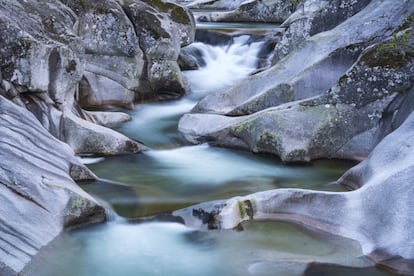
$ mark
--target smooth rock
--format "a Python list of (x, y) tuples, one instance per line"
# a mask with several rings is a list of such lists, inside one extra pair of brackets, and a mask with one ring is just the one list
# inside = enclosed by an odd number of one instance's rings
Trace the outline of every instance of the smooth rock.
[(56, 237), (64, 228), (101, 221), (105, 219), (104, 209), (98, 205), (94, 199), (88, 195), (72, 180), (71, 176), (78, 180), (96, 178), (74, 155), (73, 151), (69, 147), (52, 136), (41, 126), (39, 122), (30, 112), (0, 96), (0, 127), (1, 131), (0, 146), (0, 199), (1, 203), (0, 208), (0, 275), (16, 275), (20, 273), (38, 251)]
[[(201, 204), (176, 211), (172, 214), (183, 219), (186, 225), (201, 229), (231, 229), (237, 227), (242, 221), (255, 220), (278, 220), (294, 222), (303, 225), (356, 240), (360, 243), (364, 254), (383, 266), (401, 273), (414, 274), (414, 253), (411, 244), (414, 233), (414, 205), (410, 196), (414, 192), (412, 182), (414, 171), (414, 113), (412, 113), (401, 126), (382, 140), (365, 160), (348, 171), (337, 182), (355, 190), (348, 192), (326, 192), (296, 189), (280, 189), (261, 192), (245, 196)], [(199, 213), (207, 214), (200, 218)], [(202, 219), (208, 215), (209, 219)]]
[[(315, 35), (307, 40), (304, 46), (298, 49), (268, 70), (254, 75), (227, 90), (210, 94), (200, 101), (192, 111), (194, 114), (183, 116), (179, 123), (179, 130), (192, 142), (209, 142), (220, 146), (241, 147), (256, 152), (272, 153), (278, 156), (285, 162), (306, 162), (321, 158), (339, 158), (361, 160), (366, 157), (378, 141), (375, 137), (383, 114), (386, 110), (395, 97), (412, 89), (414, 81), (414, 69), (413, 54), (414, 36), (410, 27), (400, 29), (405, 23), (407, 2), (391, 6), (390, 2), (381, 2), (381, 6), (376, 6), (377, 10), (367, 7), (334, 29)], [(391, 35), (385, 21), (373, 27), (355, 34), (354, 29), (372, 16), (376, 18), (385, 8), (391, 17), (398, 15), (394, 28), (395, 32)], [(374, 36), (378, 40), (382, 35), (382, 40), (370, 46), (368, 40)], [(212, 126), (219, 116), (228, 123)], [(238, 120), (229, 119), (229, 116), (238, 116)], [(211, 112), (218, 115), (212, 120)]]

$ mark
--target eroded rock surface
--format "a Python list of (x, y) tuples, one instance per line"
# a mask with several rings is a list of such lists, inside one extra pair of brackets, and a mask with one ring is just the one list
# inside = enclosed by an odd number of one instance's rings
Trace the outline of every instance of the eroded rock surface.
[(139, 38), (139, 43), (145, 54), (146, 61), (143, 79), (149, 89), (150, 95), (146, 95), (145, 91), (136, 96), (142, 99), (152, 98), (165, 99), (173, 99), (184, 95), (189, 89), (187, 81), (181, 72), (177, 61), (181, 47), (185, 46), (194, 41), (195, 31), (195, 24), (193, 16), (186, 9), (167, 1), (158, 0), (156, 1), (124, 1), (123, 7), (126, 13), (134, 25), (136, 31)]
[[(78, 105), (75, 99), (78, 93), (78, 84), (87, 72), (85, 70), (85, 52), (90, 51), (76, 34), (75, 28), (78, 21), (76, 14), (67, 6), (55, 1), (3, 1), (0, 7), (1, 23), (0, 32), (6, 37), (0, 43), (1, 66), (3, 95), (22, 106), (26, 106), (53, 135), (59, 139), (70, 144), (77, 153), (111, 154), (142, 151), (145, 147), (114, 131), (95, 125)], [(107, 51), (120, 52), (125, 50), (107, 46)], [(76, 134), (75, 132), (80, 129), (89, 130)], [(86, 143), (92, 139), (95, 143)], [(101, 87), (101, 91), (105, 91), (105, 87)], [(75, 134), (77, 139), (72, 139)], [(27, 16), (28, 12), (32, 16)], [(117, 141), (112, 145), (112, 141)]]
[[(180, 120), (179, 128), (189, 140), (196, 143), (208, 141), (221, 146), (229, 146), (246, 148), (252, 151), (276, 154), (285, 162), (305, 162), (320, 158), (340, 158), (362, 160), (375, 145), (374, 136), (383, 113), (396, 96), (411, 90), (413, 82), (413, 36), (410, 28), (400, 28), (412, 12), (413, 6), (406, 1), (395, 5), (389, 2), (378, 2), (372, 1), (368, 6), (335, 28), (309, 37), (304, 44), (268, 70), (252, 76), (227, 90), (215, 92), (202, 99), (193, 110), (193, 114), (187, 114)], [(377, 23), (368, 28), (362, 27), (370, 20)], [(379, 23), (377, 18), (388, 18)]]
[(347, 172), (339, 179), (338, 183), (357, 190), (349, 192), (325, 192), (295, 189), (281, 189), (261, 192), (246, 196), (233, 198), (228, 200), (205, 203), (174, 212), (175, 215), (184, 219), (187, 225), (201, 229), (231, 229), (237, 227), (242, 221), (251, 220), (279, 220), (290, 221), (354, 239), (360, 242), (364, 253), (372, 258), (376, 262), (402, 273), (414, 273), (414, 254), (411, 244), (414, 231), (414, 206), (410, 197), (413, 192), (412, 180), (414, 172), (414, 113), (412, 113), (401, 126), (382, 140), (365, 160)]
[[(104, 109), (112, 106), (131, 107), (137, 99), (162, 98), (165, 92), (169, 95), (181, 95), (186, 92), (177, 63), (178, 53), (181, 46), (191, 43), (194, 38), (194, 24), (192, 16), (186, 9), (166, 1), (150, 2), (157, 7), (151, 9), (159, 20), (143, 26), (131, 20), (126, 11), (127, 5), (148, 5), (140, 1), (99, 1), (5, 0), (0, 2), (0, 124), (2, 134), (0, 140), (0, 275), (15, 275), (20, 273), (40, 249), (56, 237), (64, 228), (105, 220), (104, 209), (73, 182), (96, 178), (74, 155), (88, 154), (109, 155), (142, 152), (147, 147), (107, 127), (116, 125), (131, 118), (127, 114), (120, 112), (86, 111), (82, 108)], [(148, 78), (147, 68), (165, 66), (158, 71), (161, 76)], [(161, 40), (158, 33), (152, 33), (153, 28), (167, 33), (168, 40)], [(156, 53), (171, 53), (171, 58), (164, 61), (165, 56), (155, 59)], [(149, 35), (145, 37), (147, 44), (141, 44), (144, 33)]]
[(187, 225), (201, 229), (237, 229), (242, 221), (257, 220), (280, 220), (293, 222), (357, 240), (361, 245), (364, 253), (377, 263), (401, 273), (414, 274), (414, 253), (412, 246), (414, 206), (409, 195), (413, 193), (412, 178), (414, 162), (413, 141), (414, 43), (412, 30), (414, 7), (410, 1), (373, 1), (307, 1), (282, 24), (286, 29), (276, 47), (273, 67), (261, 73), (254, 75), (225, 91), (218, 91), (202, 99), (192, 112), (183, 116), (179, 124), (180, 131), (193, 143), (208, 142), (221, 146), (245, 148), (255, 152), (273, 153), (286, 162), (306, 162), (320, 158), (343, 158), (363, 161), (347, 172), (336, 182), (349, 188), (350, 192), (326, 192), (296, 189), (281, 189), (261, 192), (246, 196), (204, 203), (174, 212), (176, 216), (183, 218)]
[(105, 219), (104, 209), (97, 204), (95, 200), (78, 187), (74, 180), (86, 180), (94, 179), (95, 175), (82, 165), (71, 149), (48, 133), (31, 113), (25, 109), (0, 96), (0, 128), (2, 134), (0, 140), (0, 199), (1, 203), (0, 214), (0, 275), (17, 275), (30, 261), (33, 256), (44, 246), (56, 237), (64, 228), (101, 221)]
[[(294, 1), (272, 0), (268, 1), (256, 0), (251, 1), (246, 1), (239, 3), (233, 3), (230, 7), (227, 4), (227, 10), (231, 7), (236, 8), (229, 11), (221, 12), (212, 12), (204, 16), (199, 20), (218, 22), (250, 22), (255, 23), (259, 22), (270, 23), (280, 23), (284, 21), (296, 10), (298, 6), (302, 4), (301, 1)], [(200, 7), (210, 8), (219, 6), (220, 1), (216, 1), (216, 3), (209, 5), (206, 4), (197, 6)], [(190, 4), (193, 7), (198, 5)]]

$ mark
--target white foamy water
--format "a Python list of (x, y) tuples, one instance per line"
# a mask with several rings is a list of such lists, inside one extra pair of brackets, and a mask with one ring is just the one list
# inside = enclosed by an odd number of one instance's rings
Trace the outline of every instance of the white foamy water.
[(201, 67), (197, 70), (184, 71), (184, 73), (189, 80), (192, 92), (202, 94), (219, 90), (230, 86), (243, 79), (256, 70), (258, 61), (257, 56), (263, 45), (263, 42), (258, 42), (248, 43), (249, 37), (245, 35), (243, 36), (235, 37), (234, 42), (230, 45), (219, 45), (215, 46), (197, 42), (190, 46), (197, 48), (201, 53), (206, 65)]
[(97, 163), (101, 162), (106, 159), (103, 157), (80, 157), (81, 164), (82, 163), (86, 165), (94, 164)]
[(211, 185), (217, 185), (225, 183), (225, 182), (252, 178), (291, 177), (301, 177), (302, 173), (298, 170), (294, 168), (287, 168), (267, 163), (258, 159), (253, 159), (222, 148), (211, 147), (206, 143), (201, 145), (183, 147), (167, 150), (150, 151), (145, 154), (151, 157), (157, 164), (153, 170), (153, 174), (163, 175), (175, 179), (181, 183), (194, 184), (203, 184), (208, 183)]
[(243, 79), (256, 70), (258, 61), (257, 56), (264, 42), (256, 42), (248, 43), (249, 36), (245, 35), (236, 37), (231, 45), (221, 46), (214, 46), (198, 42), (192, 44), (191, 47), (195, 47), (202, 53), (202, 57), (206, 65), (196, 70), (186, 71), (182, 72), (187, 76), (191, 86), (191, 93), (182, 99), (177, 101), (156, 103), (142, 104), (138, 105), (134, 111), (130, 114), (134, 120), (123, 125), (119, 130), (123, 133), (132, 138), (138, 140), (151, 147), (164, 146), (171, 144), (179, 144), (181, 137), (177, 130), (177, 123), (179, 118), (183, 114), (190, 111), (201, 98), (207, 94), (230, 86)]

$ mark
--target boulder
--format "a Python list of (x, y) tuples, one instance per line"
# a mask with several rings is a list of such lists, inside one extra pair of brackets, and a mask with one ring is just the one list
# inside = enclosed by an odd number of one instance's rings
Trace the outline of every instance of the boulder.
[[(75, 99), (78, 94), (78, 84), (85, 75), (92, 76), (85, 70), (85, 52), (91, 51), (88, 45), (94, 44), (87, 37), (83, 39), (87, 42), (82, 43), (80, 38), (75, 34), (78, 18), (74, 12), (59, 1), (22, 1), (3, 1), (0, 7), (0, 33), (6, 38), (0, 41), (0, 68), (2, 72), (2, 95), (31, 111), (47, 130), (58, 139), (70, 143), (77, 153), (111, 154), (140, 151), (147, 148), (112, 130), (93, 124), (96, 120), (86, 114), (78, 105)], [(128, 33), (125, 44), (120, 42), (119, 48), (101, 40), (99, 46), (103, 53), (118, 54), (134, 54), (133, 49), (137, 48), (137, 42), (130, 38)], [(74, 131), (80, 129), (89, 129), (83, 132), (74, 139)], [(89, 142), (94, 137), (100, 137), (95, 140), (92, 148)], [(106, 82), (100, 78), (96, 83), (96, 87), (100, 87), (100, 81)], [(122, 33), (122, 23), (116, 34)], [(118, 14), (124, 14), (122, 9), (118, 7)], [(132, 24), (130, 24), (131, 31), (135, 34)], [(73, 6), (73, 10), (80, 11)], [(120, 95), (119, 100), (124, 101)]]
[(143, 53), (140, 49), (137, 36), (134, 27), (122, 8), (115, 0), (93, 1), (72, 0), (63, 2), (67, 5), (75, 12), (78, 17), (78, 21), (77, 33), (85, 50), (85, 54), (82, 57), (85, 63), (85, 71), (79, 91), (79, 102), (83, 108), (101, 108), (113, 106), (132, 108), (135, 100), (135, 91), (138, 91), (140, 87), (140, 77), (143, 72), (144, 60)]
[(189, 8), (196, 9), (204, 9), (225, 10), (233, 10), (240, 6), (242, 3), (246, 1), (247, 0), (234, 0), (230, 1), (226, 0), (177, 0), (176, 2)]
[(247, 1), (244, 1), (238, 5), (236, 9), (224, 12), (212, 12), (200, 18), (204, 21), (223, 22), (251, 22), (272, 23), (282, 23), (295, 11), (302, 1), (295, 1), (273, 0), (264, 1), (260, 0), (251, 0)]
[[(255, 152), (271, 153), (277, 155), (285, 162), (305, 162), (320, 158), (340, 158), (358, 160), (365, 158), (376, 143), (374, 137), (378, 130), (380, 119), (390, 103), (401, 93), (407, 93), (413, 86), (413, 49), (414, 41), (411, 28), (400, 30), (405, 18), (413, 12), (406, 2), (395, 5), (388, 2), (374, 3), (374, 0), (370, 5), (378, 4), (374, 10), (369, 6), (334, 29), (310, 37), (303, 46), (293, 52), (270, 69), (252, 76), (227, 90), (215, 92), (207, 96), (199, 102), (190, 114), (184, 115), (179, 124), (179, 129), (191, 142), (203, 142), (208, 141), (221, 146), (235, 146), (245, 148)], [(363, 30), (356, 35), (354, 30), (361, 28), (369, 18), (377, 18), (384, 12), (384, 8), (393, 19), (394, 34), (389, 33), (388, 22), (377, 23), (375, 27)], [(229, 116), (237, 116), (237, 121)], [(221, 124), (213, 124), (217, 120)]]
[(106, 218), (104, 209), (97, 204), (95, 200), (78, 187), (73, 180), (86, 180), (95, 179), (94, 175), (75, 157), (73, 152), (69, 147), (52, 136), (29, 111), (14, 104), (0, 95), (0, 128), (2, 134), (0, 140), (0, 199), (1, 203), (0, 212), (0, 275), (18, 275), (41, 248), (54, 239), (63, 229), (89, 223), (102, 221)]
[(351, 192), (327, 192), (296, 189), (280, 189), (261, 192), (245, 196), (201, 204), (173, 212), (173, 215), (184, 219), (186, 225), (200, 229), (232, 229), (238, 227), (242, 221), (263, 220), (279, 220), (292, 222), (356, 240), (361, 244), (363, 252), (378, 264), (387, 267), (400, 273), (414, 273), (414, 254), (411, 244), (414, 231), (414, 207), (410, 195), (414, 192), (412, 182), (414, 171), (414, 113), (411, 113), (402, 125), (382, 140), (365, 160), (349, 170), (336, 183), (350, 187)]
[(139, 38), (139, 45), (143, 50), (145, 57), (145, 73), (142, 77), (149, 91), (146, 95), (144, 91), (137, 96), (139, 100), (144, 100), (153, 98), (162, 99), (173, 99), (184, 95), (189, 89), (187, 81), (181, 71), (178, 64), (178, 59), (181, 47), (185, 46), (194, 41), (195, 29), (195, 22), (191, 13), (186, 9), (171, 2), (162, 0), (152, 1), (123, 1), (123, 8), (134, 26)]
[[(204, 112), (237, 115), (247, 114), (290, 101), (303, 99), (325, 93), (347, 70), (356, 60), (362, 50), (376, 42), (389, 38), (403, 22), (405, 18), (411, 14), (413, 7), (406, 1), (395, 4), (385, 1), (373, 2), (360, 12), (332, 30), (317, 34), (307, 39), (303, 45), (268, 70), (252, 76), (227, 90), (215, 92), (204, 98), (195, 108), (194, 112)], [(268, 98), (282, 98), (277, 100), (267, 103)], [(378, 20), (382, 16), (388, 20)], [(364, 28), (366, 24), (370, 24), (370, 28)], [(356, 34), (355, 30), (361, 30)], [(286, 98), (283, 94), (288, 94)]]
[(125, 113), (121, 112), (115, 112), (93, 111), (85, 111), (84, 114), (88, 117), (88, 121), (90, 121), (99, 125), (107, 127), (116, 127), (122, 124), (131, 120), (133, 120), (131, 116)]
[(15, 1), (2, 1), (0, 8), (0, 32), (3, 38), (0, 42), (1, 69), (4, 79), (19, 87), (19, 91), (45, 92), (49, 93), (51, 98), (55, 100), (57, 104), (61, 104), (68, 99), (68, 94), (81, 79), (83, 72), (84, 64), (80, 61), (77, 53), (83, 51), (79, 46), (79, 41), (73, 31), (73, 27), (76, 22), (76, 17), (70, 9), (59, 2), (53, 1), (28, 1), (19, 0)]
[(138, 152), (149, 149), (144, 146), (119, 133), (105, 127), (97, 125), (82, 119), (69, 113), (64, 113), (62, 117), (62, 126), (64, 130), (63, 137), (64, 141), (78, 154), (89, 154), (112, 155)]
[(307, 0), (297, 5), (297, 10), (280, 26), (286, 30), (282, 33), (279, 44), (275, 47), (275, 52), (273, 58), (273, 64), (276, 64), (280, 60), (302, 44), (308, 38), (318, 33), (332, 29), (356, 14), (368, 5), (372, 0), (362, 0), (358, 1), (350, 0), (342, 0), (324, 1)]

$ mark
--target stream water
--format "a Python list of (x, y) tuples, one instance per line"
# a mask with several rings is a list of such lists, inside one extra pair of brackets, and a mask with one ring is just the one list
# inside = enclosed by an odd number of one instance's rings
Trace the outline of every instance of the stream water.
[(243, 225), (244, 231), (221, 231), (199, 232), (174, 222), (146, 222), (138, 219), (162, 212), (167, 212), (201, 202), (277, 188), (290, 187), (336, 191), (342, 191), (342, 187), (332, 184), (352, 164), (348, 162), (332, 161), (319, 161), (306, 166), (284, 166), (275, 157), (252, 154), (248, 152), (212, 147), (207, 144), (188, 145), (177, 131), (177, 121), (183, 113), (190, 111), (197, 101), (209, 92), (229, 86), (256, 70), (258, 53), (264, 42), (249, 40), (249, 36), (239, 36), (229, 45), (214, 46), (199, 42), (193, 44), (202, 54), (205, 65), (197, 70), (185, 72), (192, 87), (191, 93), (183, 99), (173, 102), (140, 104), (130, 113), (134, 119), (121, 127), (119, 131), (150, 146), (153, 150), (141, 154), (85, 160), (90, 168), (104, 180), (82, 186), (85, 190), (112, 208), (118, 215), (109, 222), (64, 233), (54, 242), (41, 252), (28, 271), (30, 275), (211, 275), (302, 275), (309, 262), (331, 263), (354, 267), (350, 268), (340, 266), (333, 268), (316, 267), (308, 271), (306, 275), (343, 275), (389, 275), (372, 267), (370, 262), (363, 257), (360, 246), (354, 241), (308, 229), (288, 223), (276, 222), (250, 222)]

